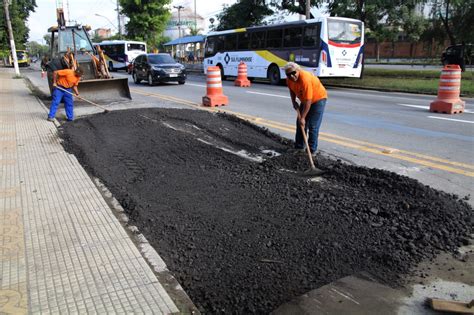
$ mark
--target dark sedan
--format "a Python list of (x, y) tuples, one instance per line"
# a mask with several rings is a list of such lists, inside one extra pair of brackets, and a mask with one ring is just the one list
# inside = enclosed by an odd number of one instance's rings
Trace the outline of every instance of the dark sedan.
[(132, 75), (134, 82), (138, 84), (143, 80), (147, 81), (150, 86), (157, 82), (177, 82), (180, 84), (185, 84), (186, 76), (186, 72), (185, 67), (181, 64), (176, 62), (169, 54), (160, 53), (158, 54), (143, 54), (134, 59), (133, 66)]

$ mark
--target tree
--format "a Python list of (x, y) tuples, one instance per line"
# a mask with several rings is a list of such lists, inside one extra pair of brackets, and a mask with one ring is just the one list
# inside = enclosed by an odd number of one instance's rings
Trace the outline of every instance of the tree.
[[(278, 0), (280, 1), (273, 0), (272, 2), (271, 0), (271, 5), (275, 7), (278, 10), (285, 10), (290, 13), (297, 13), (303, 15), (307, 14), (306, 13), (306, 0)], [(323, 0), (310, 0), (310, 6), (320, 8), (325, 1)]]
[(238, 2), (230, 6), (226, 5), (223, 6), (223, 11), (216, 16), (219, 23), (215, 30), (223, 30), (254, 26), (265, 24), (263, 21), (266, 16), (272, 15), (274, 11), (267, 6), (265, 0), (239, 0)]
[(162, 34), (171, 15), (168, 6), (171, 2), (171, 0), (119, 0), (120, 5), (122, 8), (121, 13), (125, 15), (129, 18), (129, 22), (126, 24), (127, 34), (127, 38), (146, 42), (150, 48), (158, 48), (162, 44), (163, 38)]
[[(34, 12), (36, 5), (36, 0), (11, 0), (11, 4), (9, 8), (10, 16), (12, 27), (14, 34), (16, 46), (19, 49), (24, 49), (28, 39), (29, 35), (29, 29), (26, 24), (26, 22), (31, 12)], [(6, 26), (5, 17), (5, 13), (3, 5), (3, 1), (0, 1), (0, 49), (10, 50), (8, 34)]]
[(463, 41), (468, 42), (474, 42), (474, 34), (472, 25), (474, 25), (474, 5), (473, 1), (453, 0), (432, 0), (431, 3), (432, 10), (431, 11), (431, 16), (435, 25), (437, 20), (441, 21), (444, 29), (444, 33), (453, 45), (457, 44)]
[(30, 56), (37, 56), (41, 58), (43, 56), (48, 54), (49, 48), (47, 45), (43, 45), (35, 41), (31, 41), (26, 44)]

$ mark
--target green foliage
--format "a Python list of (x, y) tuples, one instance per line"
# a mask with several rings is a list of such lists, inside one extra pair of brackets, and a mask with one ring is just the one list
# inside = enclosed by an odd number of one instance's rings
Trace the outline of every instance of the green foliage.
[(120, 5), (122, 8), (121, 13), (127, 16), (131, 20), (126, 24), (127, 34), (127, 38), (147, 42), (149, 49), (158, 48), (163, 38), (161, 35), (165, 29), (168, 21), (171, 16), (168, 6), (171, 2), (171, 0), (119, 0)]
[(430, 0), (432, 24), (431, 29), (442, 29), (442, 33), (438, 34), (444, 37), (444, 39), (449, 39), (452, 45), (459, 44), (463, 41), (467, 43), (474, 43), (474, 33), (473, 29), (474, 21), (474, 1), (458, 0)]
[[(29, 34), (29, 30), (27, 26), (26, 27), (26, 22), (31, 12), (34, 12), (36, 5), (36, 0), (11, 0), (11, 4), (9, 7), (10, 18), (12, 26), (13, 33), (15, 38), (15, 44), (17, 49), (24, 49), (28, 39)], [(8, 31), (5, 16), (5, 12), (3, 4), (3, 1), (0, 1), (0, 49), (10, 49), (9, 44)]]
[(273, 14), (273, 10), (266, 5), (265, 1), (245, 0), (240, 0), (231, 6), (225, 5), (223, 11), (217, 15), (218, 25), (215, 29), (218, 30), (223, 30), (239, 28), (251, 26), (263, 25), (263, 19), (269, 15)]
[(27, 49), (29, 52), (30, 57), (35, 56), (39, 56), (40, 58), (43, 56), (48, 54), (49, 48), (47, 45), (42, 45), (35, 41), (31, 41), (26, 44)]

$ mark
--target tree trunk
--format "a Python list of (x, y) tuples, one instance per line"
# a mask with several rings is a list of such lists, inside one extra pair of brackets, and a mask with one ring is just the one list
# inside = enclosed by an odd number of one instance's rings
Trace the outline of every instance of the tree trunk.
[(380, 46), (378, 40), (376, 43), (376, 61), (379, 62), (380, 60)]

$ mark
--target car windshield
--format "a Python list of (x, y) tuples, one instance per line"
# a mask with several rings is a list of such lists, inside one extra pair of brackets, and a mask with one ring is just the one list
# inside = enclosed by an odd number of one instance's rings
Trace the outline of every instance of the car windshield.
[(149, 63), (154, 64), (161, 64), (172, 63), (176, 63), (176, 61), (169, 55), (149, 55), (148, 57)]

